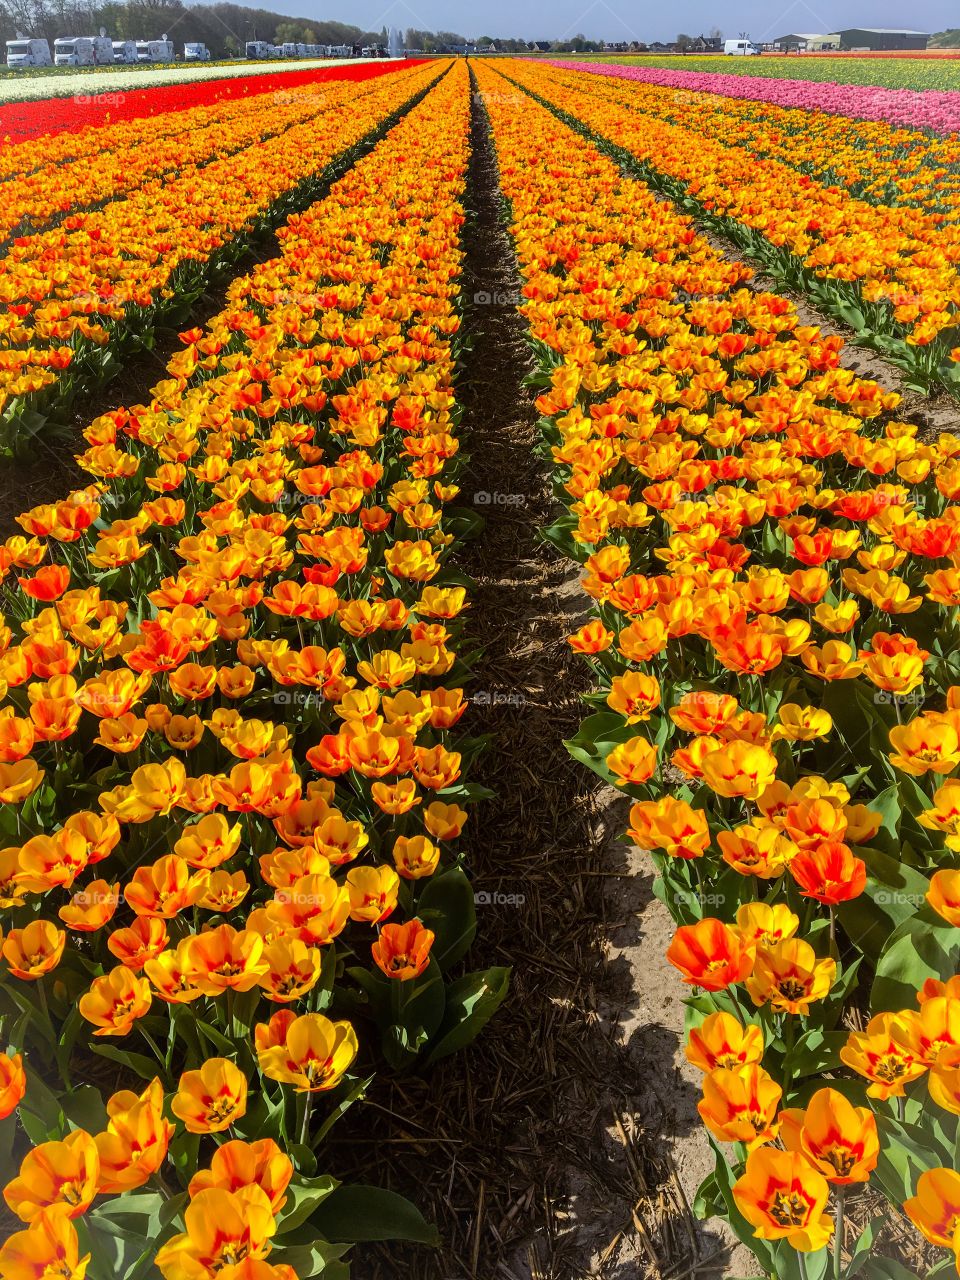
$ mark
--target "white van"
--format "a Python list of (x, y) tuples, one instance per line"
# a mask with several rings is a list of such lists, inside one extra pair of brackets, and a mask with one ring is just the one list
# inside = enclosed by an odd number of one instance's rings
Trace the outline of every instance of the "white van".
[(135, 41), (131, 40), (124, 41), (112, 41), (113, 57), (114, 63), (125, 64), (133, 64), (138, 61), (137, 52), (137, 45)]
[(201, 42), (189, 42), (184, 44), (184, 60), (190, 62), (204, 62), (210, 60), (211, 55), (205, 44)]
[(92, 66), (96, 63), (93, 38), (88, 37), (62, 37), (56, 39), (54, 45), (54, 61), (56, 66)]
[(173, 62), (174, 50), (172, 41), (162, 39), (158, 40), (137, 41), (137, 62), (144, 63)]
[(113, 42), (111, 39), (105, 36), (92, 37), (94, 52), (94, 60), (97, 65), (112, 65), (115, 61)]
[(749, 40), (745, 39), (726, 39), (724, 46), (724, 53), (729, 56), (760, 56), (760, 49)]
[(9, 69), (23, 69), (33, 67), (52, 66), (52, 59), (49, 44), (46, 39), (17, 38), (13, 40), (6, 41), (6, 63)]

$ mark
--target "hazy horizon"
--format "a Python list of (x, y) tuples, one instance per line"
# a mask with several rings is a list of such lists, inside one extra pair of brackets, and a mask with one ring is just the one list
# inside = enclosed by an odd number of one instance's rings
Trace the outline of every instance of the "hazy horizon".
[(732, 0), (722, 7), (699, 0), (681, 0), (667, 10), (613, 0), (555, 0), (518, 5), (507, 0), (489, 0), (481, 6), (457, 0), (313, 0), (289, 0), (285, 7), (299, 17), (350, 22), (366, 30), (379, 30), (381, 26), (453, 31), (472, 39), (484, 35), (530, 39), (568, 39), (580, 33), (593, 40), (673, 40), (681, 31), (695, 36), (719, 27), (727, 37), (745, 31), (758, 41), (793, 32), (826, 33), (848, 27), (902, 27), (932, 33), (960, 24), (956, 0), (928, 0), (904, 13), (904, 5), (885, 0), (820, 3), (815, 0), (788, 0), (775, 6), (758, 0)]

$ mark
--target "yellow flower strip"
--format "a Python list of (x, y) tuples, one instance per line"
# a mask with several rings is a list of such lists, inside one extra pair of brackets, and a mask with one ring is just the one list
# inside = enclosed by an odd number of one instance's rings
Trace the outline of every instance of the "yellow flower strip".
[[(458, 446), (453, 382), (470, 103), (467, 70), (461, 63), (319, 202), (282, 229), (283, 254), (232, 285), (228, 306), (203, 329), (190, 332), (149, 405), (120, 409), (91, 423), (81, 463), (95, 480), (89, 489), (23, 515), (24, 536), (5, 543), (0, 796), (4, 1000), (28, 998), (44, 1017), (18, 1023), (21, 1057), (0, 1056), (0, 1105), (16, 1105), (24, 1061), (27, 1112), (41, 1097), (32, 1064), (45, 1041), (119, 1047), (174, 1047), (143, 1094), (115, 1095), (104, 1132), (76, 1130), (67, 1150), (43, 1145), (3, 1193), (33, 1234), (15, 1247), (75, 1258), (77, 1238), (55, 1209), (110, 1216), (110, 1196), (174, 1175), (167, 1154), (196, 1173), (195, 1134), (230, 1139), (190, 1184), (190, 1205), (151, 1239), (164, 1280), (233, 1275), (233, 1260), (265, 1257), (282, 1217), (293, 1152), (300, 1172), (311, 1172), (312, 1115), (361, 1091), (350, 1069), (360, 1043), (369, 1064), (373, 1013), (393, 1065), (410, 1065), (419, 1049), (446, 1053), (442, 973), (470, 944), (472, 909), (448, 905), (468, 887), (455, 845), (468, 815), (458, 644), (466, 595), (446, 561), (464, 525), (448, 508), (457, 494)], [(502, 995), (503, 971), (482, 974), (449, 1015), (476, 1028)], [(288, 1280), (292, 1272), (262, 1269), (263, 1280)], [(37, 1160), (66, 1172), (37, 1177)]]
[(879, 205), (910, 205), (949, 223), (960, 219), (960, 139), (955, 133), (941, 136), (880, 121), (861, 120), (807, 109), (719, 96), (712, 93), (596, 77), (601, 86), (613, 83), (613, 93), (603, 95), (613, 103), (627, 102), (644, 113), (726, 144), (735, 136), (737, 146), (763, 158), (772, 158), (812, 176), (825, 187), (839, 184), (858, 197)]
[[(948, 1128), (960, 1110), (960, 951), (960, 783), (952, 776), (960, 766), (960, 678), (955, 643), (960, 586), (960, 443), (952, 435), (921, 443), (916, 426), (895, 418), (898, 397), (838, 366), (844, 343), (801, 324), (787, 299), (738, 287), (749, 271), (718, 256), (679, 213), (484, 63), (476, 71), (489, 112), (543, 392), (537, 402), (565, 514), (548, 532), (581, 566), (594, 618), (569, 639), (596, 672), (596, 708), (570, 746), (574, 755), (633, 800), (628, 835), (654, 856), (661, 895), (678, 925), (667, 956), (691, 988), (687, 1057), (705, 1073), (700, 1113), (717, 1151), (716, 1176), (702, 1189), (706, 1210), (732, 1217), (769, 1275), (798, 1276), (795, 1252), (826, 1249), (845, 1183), (873, 1182), (937, 1244), (933, 1210), (953, 1155)], [(855, 974), (871, 997), (858, 996), (866, 1029), (850, 1034), (839, 1028)], [(960, 1176), (948, 1174), (948, 1218), (959, 1202)], [(911, 717), (917, 699), (932, 708)]]
[[(73, 365), (78, 345), (104, 346), (110, 342), (109, 324), (122, 325), (124, 318), (171, 299), (183, 283), (176, 270), (204, 263), (255, 226), (279, 199), (342, 155), (437, 76), (436, 65), (400, 71), (378, 80), (329, 88), (328, 109), (262, 141), (244, 126), (247, 147), (201, 166), (188, 166), (174, 179), (157, 180), (82, 217), (75, 230), (63, 225), (16, 241), (0, 261), (0, 410), (16, 397), (24, 397), (55, 381), (59, 372)], [(229, 147), (228, 131), (221, 140)]]
[(508, 73), (514, 80), (566, 111), (677, 186), (712, 216), (729, 219), (759, 234), (770, 247), (793, 256), (816, 277), (830, 282), (839, 303), (847, 297), (842, 286), (857, 285), (848, 301), (880, 304), (876, 315), (855, 327), (882, 334), (885, 330), (912, 348), (932, 347), (928, 358), (935, 368), (959, 348), (951, 331), (957, 324), (960, 299), (960, 224), (946, 224), (921, 209), (870, 204), (839, 189), (814, 185), (783, 162), (755, 156), (732, 140), (729, 146), (698, 131), (696, 111), (687, 116), (687, 125), (671, 124), (646, 112), (635, 86), (605, 81), (599, 89), (592, 77), (529, 63), (511, 62)]

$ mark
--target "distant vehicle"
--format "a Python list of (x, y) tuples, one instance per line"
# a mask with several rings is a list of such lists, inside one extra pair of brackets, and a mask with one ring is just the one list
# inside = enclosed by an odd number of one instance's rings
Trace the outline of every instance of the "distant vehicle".
[(157, 40), (137, 41), (137, 62), (144, 63), (172, 62), (174, 58), (174, 49), (173, 42), (164, 38)]
[(724, 46), (724, 54), (730, 56), (760, 56), (760, 49), (749, 40), (745, 39), (726, 39)]
[(199, 61), (203, 62), (211, 60), (211, 55), (209, 50), (203, 42), (190, 42), (184, 44), (184, 60), (189, 62), (192, 61)]
[(45, 39), (17, 38), (6, 42), (6, 63), (9, 69), (24, 69), (33, 67), (52, 66), (52, 60), (49, 42)]
[(284, 42), (281, 47), (281, 53), (284, 58), (296, 58), (298, 55), (298, 50), (296, 42)]
[(247, 59), (266, 59), (272, 56), (271, 51), (273, 46), (269, 42), (263, 41), (247, 41), (245, 47), (245, 51)]
[(97, 65), (113, 65), (115, 60), (114, 54), (113, 41), (103, 33), (99, 36), (93, 38), (94, 52), (94, 60)]
[(112, 41), (113, 55), (113, 59), (115, 63), (124, 64), (132, 64), (137, 63), (138, 59), (137, 52), (137, 42), (132, 40), (124, 41)]
[[(92, 66), (96, 64), (94, 45), (93, 39), (89, 37), (62, 37), (56, 39), (54, 43), (54, 62), (56, 66)], [(112, 42), (111, 44), (111, 60), (112, 58)]]

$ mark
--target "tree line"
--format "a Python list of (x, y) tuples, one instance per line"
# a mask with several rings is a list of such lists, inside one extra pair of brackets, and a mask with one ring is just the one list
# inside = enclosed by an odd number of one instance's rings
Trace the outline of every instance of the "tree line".
[(111, 39), (156, 39), (166, 34), (179, 49), (184, 42), (204, 42), (215, 58), (228, 58), (242, 54), (246, 41), (257, 39), (273, 43), (296, 42), (356, 46), (388, 44), (387, 28), (372, 33), (346, 23), (293, 17), (264, 8), (251, 8), (230, 2), (190, 5), (175, 0), (0, 0), (0, 40), (9, 40), (19, 33), (53, 40), (62, 36), (97, 34), (102, 26)]

